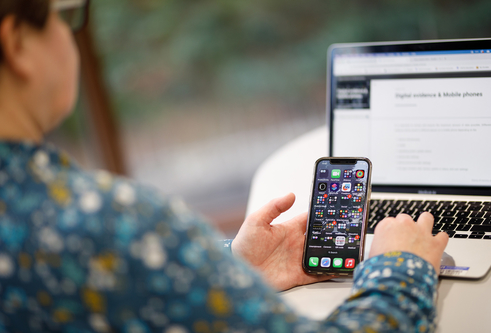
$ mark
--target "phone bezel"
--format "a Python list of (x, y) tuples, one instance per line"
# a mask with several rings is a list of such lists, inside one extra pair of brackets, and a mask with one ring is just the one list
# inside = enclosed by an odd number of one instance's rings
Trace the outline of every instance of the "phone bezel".
[[(368, 164), (366, 190), (366, 198), (364, 206), (364, 210), (362, 228), (360, 238), (359, 258), (359, 262), (363, 261), (364, 257), (364, 253), (366, 236), (366, 232), (368, 220), (370, 204), (371, 188), (371, 179), (372, 163), (368, 158), (362, 157), (321, 157), (315, 162), (314, 167), (310, 193), (307, 222), (304, 243), (304, 247), (302, 259), (302, 267), (306, 273), (316, 275), (332, 275), (336, 276), (349, 277), (353, 276), (354, 269), (346, 272), (332, 272), (324, 270), (313, 270), (310, 266), (306, 265), (306, 258), (308, 246), (309, 231), (311, 223), (311, 212), (313, 205), (313, 201), (317, 176), (317, 168), (319, 163), (323, 161), (329, 161), (332, 166), (334, 160), (338, 164), (350, 164), (354, 162), (355, 165), (359, 161), (363, 161)], [(349, 161), (349, 163), (340, 163), (344, 161)]]

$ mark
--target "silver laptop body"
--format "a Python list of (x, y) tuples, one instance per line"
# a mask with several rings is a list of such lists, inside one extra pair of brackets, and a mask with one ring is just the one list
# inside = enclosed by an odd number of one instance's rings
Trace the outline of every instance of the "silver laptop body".
[(371, 219), (367, 239), (367, 256), (376, 223), (385, 216), (392, 216), (404, 211), (414, 217), (427, 210), (435, 214), (435, 231), (444, 230), (451, 236), (441, 264), (441, 277), (479, 279), (486, 275), (491, 266), (491, 39), (453, 40), (350, 44), (335, 44), (328, 49), (327, 109), (331, 156), (366, 156), (373, 162)]

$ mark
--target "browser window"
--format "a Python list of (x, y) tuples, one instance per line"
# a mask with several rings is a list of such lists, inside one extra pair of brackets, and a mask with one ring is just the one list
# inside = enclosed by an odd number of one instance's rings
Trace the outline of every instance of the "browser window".
[(374, 184), (394, 185), (469, 186), (491, 186), (491, 173), (487, 172), (491, 165), (491, 155), (483, 149), (491, 139), (491, 50), (459, 50), (461, 51), (348, 54), (336, 56), (333, 60), (334, 81), (331, 88), (335, 97), (331, 102), (334, 111), (333, 138), (333, 156), (366, 156), (372, 160), (374, 167), (372, 180)]

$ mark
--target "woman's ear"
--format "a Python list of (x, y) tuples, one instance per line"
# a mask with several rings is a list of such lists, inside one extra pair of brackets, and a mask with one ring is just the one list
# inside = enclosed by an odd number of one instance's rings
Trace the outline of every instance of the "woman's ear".
[(14, 16), (10, 15), (5, 18), (0, 24), (0, 44), (2, 49), (4, 65), (21, 78), (25, 79), (29, 76), (33, 69), (33, 65), (31, 57), (29, 55), (29, 49), (27, 46), (28, 39), (33, 32), (31, 27), (30, 29), (27, 24), (22, 22), (18, 22)]

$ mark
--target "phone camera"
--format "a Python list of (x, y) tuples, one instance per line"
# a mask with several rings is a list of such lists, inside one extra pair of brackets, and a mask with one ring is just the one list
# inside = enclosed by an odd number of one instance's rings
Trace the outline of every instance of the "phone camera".
[(327, 188), (327, 183), (320, 183), (318, 186), (319, 191), (325, 191)]

